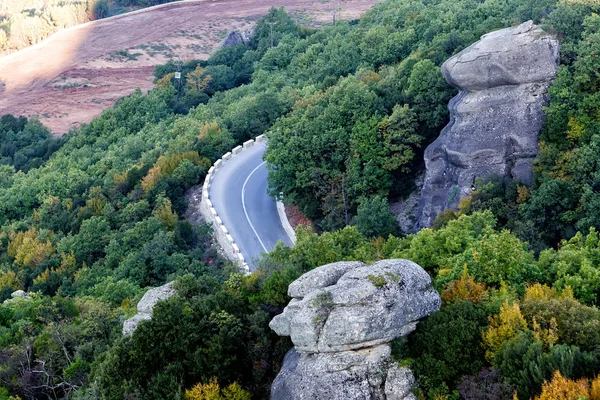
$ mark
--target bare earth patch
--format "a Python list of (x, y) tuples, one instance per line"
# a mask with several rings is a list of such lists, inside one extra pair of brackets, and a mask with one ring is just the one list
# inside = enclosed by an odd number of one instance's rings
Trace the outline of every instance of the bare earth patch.
[(70, 129), (94, 118), (118, 99), (129, 94), (137, 87), (146, 92), (153, 87), (153, 67), (178, 57), (184, 60), (207, 59), (228, 31), (249, 29), (272, 7), (283, 7), (302, 23), (316, 25), (331, 22), (333, 9), (342, 6), (337, 18), (350, 19), (356, 18), (380, 0), (315, 1), (308, 0), (195, 0), (170, 4), (149, 10), (98, 21), (63, 30), (37, 45), (0, 58), (0, 115), (8, 113), (38, 118), (56, 134), (64, 134)]
[(284, 207), (286, 215), (293, 229), (295, 229), (300, 225), (304, 227), (310, 227), (313, 232), (316, 232), (313, 222), (309, 219), (300, 211), (296, 205), (285, 205)]

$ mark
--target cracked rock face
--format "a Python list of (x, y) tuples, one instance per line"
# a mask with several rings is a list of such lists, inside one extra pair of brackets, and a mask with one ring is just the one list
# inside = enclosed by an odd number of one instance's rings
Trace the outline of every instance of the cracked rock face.
[[(404, 369), (399, 374), (390, 361), (390, 342), (413, 331), (418, 321), (440, 308), (440, 295), (432, 288), (430, 276), (418, 265), (408, 260), (384, 260), (369, 266), (356, 262), (342, 262), (325, 265), (305, 274), (289, 286), (288, 293), (293, 298), (283, 312), (271, 321), (270, 326), (279, 336), (290, 336), (295, 346), (286, 356), (282, 370), (273, 384), (271, 398), (275, 400), (314, 399), (413, 399), (411, 391), (414, 380), (409, 370)], [(387, 382), (388, 370), (393, 371)]]
[(388, 368), (391, 347), (387, 344), (368, 349), (327, 354), (302, 354), (293, 349), (286, 354), (282, 369), (272, 384), (271, 395), (271, 400), (318, 399), (339, 400), (362, 399), (385, 399), (383, 388), (385, 379), (384, 371)]
[[(396, 338), (407, 335), (415, 329), (416, 322), (440, 307), (440, 297), (432, 287), (429, 275), (419, 265), (407, 260), (383, 260), (371, 266), (365, 266), (361, 263), (349, 263), (345, 262), (326, 265), (309, 272), (290, 285), (288, 291), (291, 296), (305, 294), (304, 297), (292, 300), (283, 313), (272, 320), (270, 326), (278, 335), (290, 335), (298, 352), (308, 353), (337, 352), (362, 348), (390, 342)], [(326, 286), (320, 282), (328, 282), (330, 286)]]
[(484, 35), (481, 40), (446, 61), (442, 67), (442, 73), (448, 82), (459, 89), (459, 94), (449, 103), (450, 121), (438, 138), (425, 151), (426, 174), (419, 206), (417, 229), (431, 226), (437, 214), (448, 208), (456, 209), (461, 198), (470, 195), (476, 178), (484, 178), (495, 175), (517, 179), (529, 185), (532, 179), (532, 163), (538, 152), (538, 139), (544, 116), (542, 108), (545, 104), (547, 90), (556, 74), (559, 61), (559, 42), (529, 21), (517, 27), (505, 29)]

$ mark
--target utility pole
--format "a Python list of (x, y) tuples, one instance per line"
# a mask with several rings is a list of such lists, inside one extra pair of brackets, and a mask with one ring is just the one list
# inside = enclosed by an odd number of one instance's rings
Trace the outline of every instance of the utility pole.
[(341, 7), (339, 5), (339, 0), (334, 0), (333, 3), (334, 8), (333, 9), (333, 24), (335, 27), (336, 23), (336, 15), (339, 9), (340, 11), (341, 9)]
[(182, 82), (181, 75), (182, 65), (182, 61), (180, 57), (178, 55), (177, 68), (177, 72), (175, 72), (175, 78), (178, 82), (178, 100), (180, 100), (181, 96), (181, 90)]
[(333, 23), (334, 27), (336, 24), (336, 12), (335, 3), (334, 1), (334, 6), (332, 15)]
[(270, 30), (271, 47), (275, 46), (274, 45), (273, 30), (273, 26), (277, 24), (277, 22), (269, 22)]

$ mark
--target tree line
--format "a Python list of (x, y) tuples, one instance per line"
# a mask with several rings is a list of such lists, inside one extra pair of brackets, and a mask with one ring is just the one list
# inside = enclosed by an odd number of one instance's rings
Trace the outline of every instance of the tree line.
[[(144, 96), (139, 90), (58, 141), (35, 121), (3, 116), (0, 178), (0, 300), (7, 300), (15, 289), (27, 290), (33, 297), (0, 304), (0, 398), (148, 399), (268, 398), (269, 388), (291, 343), (269, 331), (268, 322), (288, 304), (287, 285), (303, 273), (328, 262), (399, 257), (413, 260), (427, 269), (444, 300), (442, 309), (419, 325), (415, 334), (394, 344), (394, 357), (416, 371), (421, 399), (507, 399), (551, 398), (559, 388), (592, 396), (600, 369), (598, 339), (598, 228), (595, 221), (595, 84), (598, 6), (594, 2), (435, 0), (389, 0), (375, 6), (358, 21), (342, 22), (318, 31), (297, 25), (282, 9), (272, 9), (258, 24), (249, 44), (219, 50), (208, 60), (182, 65), (180, 82), (173, 77), (179, 66), (169, 63), (156, 69), (156, 88)], [(478, 181), (475, 193), (461, 202), (460, 209), (441, 215), (434, 228), (404, 237), (388, 209), (388, 200), (408, 195), (419, 169), (422, 151), (447, 121), (447, 101), (454, 93), (439, 72), (439, 64), (489, 31), (532, 19), (558, 34), (562, 45), (561, 72), (552, 88), (534, 186), (498, 180)], [(260, 261), (260, 270), (247, 277), (220, 256), (211, 242), (210, 225), (191, 225), (186, 219), (186, 191), (201, 183), (212, 162), (236, 145), (265, 132), (269, 137), (269, 186), (316, 221), (321, 234), (299, 229), (295, 248), (278, 247)], [(122, 322), (135, 313), (135, 305), (147, 289), (175, 279), (178, 295), (158, 305), (151, 321), (142, 322), (132, 337), (121, 337)]]

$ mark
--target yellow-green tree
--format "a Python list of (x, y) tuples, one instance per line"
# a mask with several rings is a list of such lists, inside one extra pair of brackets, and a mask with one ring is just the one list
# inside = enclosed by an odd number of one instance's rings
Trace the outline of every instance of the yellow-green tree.
[(488, 328), (483, 335), (483, 344), (486, 349), (486, 360), (491, 361), (502, 346), (504, 342), (517, 336), (519, 332), (527, 330), (527, 324), (525, 319), (521, 313), (520, 308), (518, 303), (509, 304), (507, 300), (501, 307), (499, 314), (489, 318), (490, 322)]
[(208, 87), (212, 79), (211, 75), (207, 74), (205, 69), (198, 65), (195, 70), (191, 72), (186, 75), (186, 85), (188, 90), (195, 91), (202, 91)]
[(0, 275), (0, 290), (4, 288), (5, 287), (9, 287), (13, 290), (23, 289), (22, 285), (18, 277), (14, 271), (8, 270), (10, 271), (5, 272)]
[(199, 156), (198, 152), (194, 151), (187, 152), (166, 156), (160, 156), (152, 168), (148, 172), (146, 176), (142, 180), (141, 184), (143, 189), (147, 191), (153, 188), (163, 177), (171, 175), (184, 160), (190, 160), (194, 165), (206, 168), (210, 168), (210, 160)]
[(9, 236), (10, 241), (9, 242), (7, 251), (9, 256), (13, 258), (15, 263), (20, 266), (38, 266), (48, 258), (51, 254), (55, 252), (55, 247), (49, 240), (43, 241), (39, 238), (38, 230), (34, 227), (33, 227), (28, 230), (16, 233), (13, 231)]
[(159, 203), (155, 209), (153, 214), (169, 229), (174, 229), (177, 223), (178, 217), (176, 213), (172, 209), (172, 204), (170, 200), (165, 198), (161, 198)]
[(536, 396), (534, 400), (573, 400), (577, 399), (594, 400), (600, 400), (600, 377), (598, 377), (591, 382), (591, 386), (588, 379), (584, 378), (575, 381), (563, 377), (559, 371), (555, 371), (552, 380), (549, 382), (544, 382), (540, 396)]
[(241, 387), (236, 381), (222, 390), (221, 389), (215, 377), (214, 377), (206, 384), (198, 383), (193, 387), (185, 391), (184, 400), (250, 400), (251, 398), (250, 393), (241, 388)]

